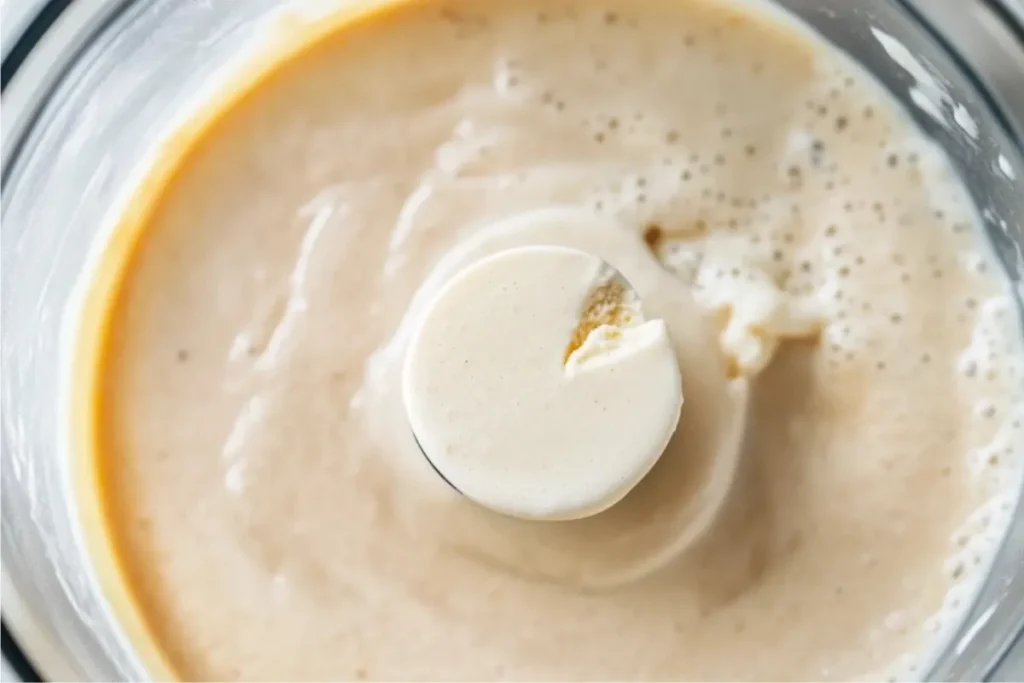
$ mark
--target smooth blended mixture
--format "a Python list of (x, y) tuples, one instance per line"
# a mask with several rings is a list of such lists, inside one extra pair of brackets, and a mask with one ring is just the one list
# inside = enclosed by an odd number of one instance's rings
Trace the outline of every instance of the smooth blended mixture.
[[(140, 234), (104, 301), (110, 302), (94, 397), (98, 491), (121, 570), (150, 632), (178, 674), (187, 679), (823, 679), (918, 676), (964, 613), (1014, 508), (1021, 477), (1022, 361), (1019, 320), (1007, 286), (979, 236), (973, 206), (943, 158), (870, 78), (812, 34), (750, 6), (700, 0), (441, 0), (400, 4), (345, 25), (276, 66), (209, 121), (140, 197), (122, 229)], [(436, 475), (413, 442), (400, 397), (404, 350), (426, 302), (451, 275), (481, 255), (527, 243), (580, 248), (613, 264), (665, 320), (683, 311), (692, 361), (681, 364), (686, 402), (676, 436), (654, 469), (623, 501), (593, 518), (540, 524), (494, 515), (457, 494)], [(714, 524), (697, 524), (704, 501), (729, 489), (715, 454), (738, 433), (745, 439), (735, 481)], [(729, 388), (735, 378), (750, 382), (749, 409)]]

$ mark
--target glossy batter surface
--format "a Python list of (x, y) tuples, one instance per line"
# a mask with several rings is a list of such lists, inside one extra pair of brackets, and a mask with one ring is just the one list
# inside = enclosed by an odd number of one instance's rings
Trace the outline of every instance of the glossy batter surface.
[[(111, 297), (95, 405), (100, 438), (96, 453), (108, 523), (128, 583), (158, 644), (185, 679), (776, 679), (921, 676), (934, 647), (957, 624), (1003, 530), (1019, 489), (1022, 435), (1019, 325), (1005, 285), (977, 235), (973, 208), (941, 156), (867, 77), (815, 37), (750, 7), (703, 0), (441, 0), (403, 4), (341, 28), (270, 72), (195, 138), (133, 229), (142, 230)], [(704, 313), (688, 327), (694, 362), (682, 366), (685, 400), (679, 434), (651, 474), (619, 504), (591, 519), (545, 525), (497, 517), (466, 501), (439, 479), (415, 447), (401, 406), (403, 352), (425, 298), (471, 259), (510, 246), (539, 243), (583, 248), (617, 267), (664, 318), (694, 299)], [(736, 398), (727, 388), (737, 376), (751, 384), (741, 469), (722, 514), (685, 554), (671, 552), (717, 475), (713, 455), (737, 423)], [(538, 209), (572, 216), (538, 230), (509, 220)], [(610, 220), (618, 230), (588, 230), (592, 215)]]

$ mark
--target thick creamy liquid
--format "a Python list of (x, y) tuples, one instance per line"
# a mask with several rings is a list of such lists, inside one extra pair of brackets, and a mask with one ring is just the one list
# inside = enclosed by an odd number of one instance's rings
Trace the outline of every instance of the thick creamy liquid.
[[(1022, 401), (1020, 327), (1008, 290), (977, 235), (973, 208), (943, 159), (869, 79), (814, 36), (749, 9), (706, 0), (441, 0), (401, 4), (346, 25), (276, 67), (207, 124), (122, 226), (141, 235), (109, 296), (110, 306), (95, 397), (99, 493), (123, 574), (151, 634), (178, 674), (187, 679), (822, 679), (921, 676), (933, 650), (961, 617), (1011, 514), (1020, 484)], [(401, 404), (401, 369), (408, 338), (437, 287), (474, 257), (520, 244), (558, 244), (587, 250), (619, 268), (644, 296), (660, 292), (658, 317), (684, 314), (696, 362), (681, 366), (686, 395), (679, 430), (655, 468), (622, 502), (592, 519), (540, 524), (497, 516), (464, 499), (438, 478), (415, 446)], [(735, 483), (713, 525), (700, 518), (701, 502), (723, 490), (714, 454), (739, 432), (744, 440)], [(516, 218), (534, 210), (565, 212), (543, 230)], [(749, 402), (727, 391), (723, 379), (749, 379)], [(595, 216), (610, 217), (622, 230), (592, 230)]]

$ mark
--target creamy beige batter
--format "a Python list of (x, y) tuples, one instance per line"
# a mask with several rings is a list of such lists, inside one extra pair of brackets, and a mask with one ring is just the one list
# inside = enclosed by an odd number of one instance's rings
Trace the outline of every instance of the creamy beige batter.
[[(963, 616), (1020, 490), (1022, 398), (1019, 322), (1006, 286), (977, 235), (973, 208), (943, 159), (875, 84), (813, 35), (749, 8), (708, 0), (439, 0), (406, 3), (346, 24), (273, 68), (174, 146), (125, 219), (118, 245), (128, 255), (100, 275), (93, 299), (106, 324), (87, 328), (85, 350), (99, 329), (100, 359), (85, 359), (97, 487), (105, 526), (92, 542), (101, 568), (110, 566), (101, 541), (109, 537), (132, 600), (107, 573), (105, 586), (138, 642), (153, 640), (149, 665), (160, 674), (159, 651), (178, 675), (190, 679), (822, 679), (922, 676), (932, 652)], [(679, 315), (698, 362), (681, 365), (686, 397), (679, 429), (655, 468), (622, 502), (587, 520), (539, 523), (501, 517), (468, 501), (442, 482), (416, 448), (401, 404), (401, 369), (408, 338), (437, 287), (474, 258), (522, 243), (583, 248), (617, 267), (666, 320)], [(567, 212), (557, 231), (517, 219), (532, 210)], [(737, 472), (714, 459), (736, 433), (744, 437)], [(607, 216), (621, 231), (588, 231), (591, 216)], [(737, 377), (750, 380), (749, 404), (729, 389)], [(713, 525), (700, 511), (729, 491)]]

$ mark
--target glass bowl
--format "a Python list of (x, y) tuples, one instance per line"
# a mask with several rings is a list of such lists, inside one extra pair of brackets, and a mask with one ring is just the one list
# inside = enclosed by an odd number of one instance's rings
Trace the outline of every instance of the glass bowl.
[[(30, 52), (18, 44), (20, 68), (4, 89), (0, 356), (2, 360), (2, 588), (4, 621), (41, 675), (51, 679), (144, 679), (148, 677), (101, 593), (80, 539), (74, 502), (69, 494), (69, 466), (74, 456), (66, 441), (67, 419), (63, 390), (72, 323), (77, 319), (76, 285), (156, 142), (224, 68), (263, 40), (283, 11), (319, 12), (326, 3), (274, 0), (80, 0), (60, 3), (51, 27)], [(1019, 293), (1024, 265), (1024, 28), (1016, 1), (966, 2), (959, 0), (778, 0), (874, 74), (946, 150), (983, 212), (985, 229)], [(961, 629), (929, 674), (938, 681), (1024, 678), (1024, 655), (1017, 664), (1005, 657), (1024, 631), (1024, 513), (1019, 508), (988, 580)], [(932, 77), (934, 86), (923, 89), (906, 53)]]

